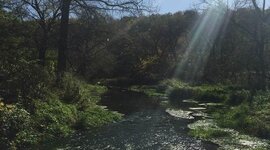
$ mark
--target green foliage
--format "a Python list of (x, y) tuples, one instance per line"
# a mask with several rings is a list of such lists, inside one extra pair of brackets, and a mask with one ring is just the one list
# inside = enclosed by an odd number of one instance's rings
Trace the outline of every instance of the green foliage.
[(224, 127), (236, 129), (249, 134), (265, 138), (269, 138), (270, 136), (269, 115), (270, 115), (269, 110), (270, 106), (269, 103), (266, 103), (262, 106), (265, 108), (261, 109), (259, 107), (251, 108), (253, 107), (246, 105), (248, 104), (242, 104), (236, 107), (232, 107), (231, 109), (227, 110), (222, 110), (218, 112), (215, 113), (214, 116), (216, 119), (219, 126)]
[[(19, 103), (22, 108), (19, 108), (15, 105), (10, 105), (4, 106), (4, 104), (0, 102), (0, 116), (1, 136), (0, 134), (1, 142), (1, 148), (14, 148), (27, 147), (43, 140), (58, 137), (64, 137), (75, 131), (75, 129), (90, 129), (94, 127), (99, 127), (107, 123), (121, 119), (121, 115), (115, 112), (112, 112), (96, 105), (99, 100), (100, 100), (101, 96), (107, 89), (102, 86), (88, 84), (82, 80), (69, 74), (66, 74), (62, 81), (60, 86), (56, 87), (52, 84), (50, 76), (39, 77), (38, 73), (45, 75), (47, 73), (35, 71), (36, 77), (31, 76), (36, 68), (33, 67), (37, 66), (37, 70), (41, 70), (38, 65), (32, 64), (23, 64), (24, 66), (30, 68), (26, 72), (22, 72), (18, 78), (24, 81), (29, 87), (20, 86), (22, 82), (20, 81), (16, 81), (19, 83), (11, 82), (17, 85), (11, 86), (9, 87), (18, 91), (17, 101), (9, 101), (4, 97), (5, 102), (14, 103)], [(39, 83), (45, 85), (44, 89), (35, 87), (39, 85)], [(10, 89), (6, 86), (1, 87), (5, 90)], [(15, 78), (16, 74), (9, 77)], [(31, 114), (26, 111), (26, 107), (31, 113)], [(40, 91), (44, 91), (44, 94), (40, 94)], [(7, 84), (4, 81), (1, 85)], [(21, 96), (18, 94), (24, 94), (26, 95)], [(28, 81), (23, 79), (27, 77)]]
[(160, 85), (162, 86), (166, 86), (168, 88), (182, 88), (187, 87), (190, 85), (180, 80), (174, 79), (167, 79), (162, 81), (161, 81)]
[(227, 95), (228, 96), (226, 92), (223, 88), (223, 87), (216, 86), (210, 87), (212, 86), (202, 86), (195, 88), (198, 90), (196, 90), (197, 92), (195, 96), (195, 99), (199, 101), (214, 102), (223, 102), (227, 99)]
[(85, 81), (78, 79), (80, 78), (75, 77), (72, 75), (67, 73), (62, 80), (61, 83), (62, 90), (60, 90), (60, 99), (67, 103), (74, 104), (79, 108), (77, 109), (83, 110), (93, 106), (93, 105), (97, 105), (95, 104), (100, 101), (101, 95), (107, 91), (107, 88), (103, 86), (87, 84)]
[(167, 85), (168, 83), (168, 90), (170, 91), (169, 96), (171, 100), (175, 102), (180, 101), (184, 99), (194, 99), (198, 101), (211, 102), (223, 102), (227, 100), (228, 98), (228, 93), (225, 88), (225, 87), (218, 85), (193, 85), (185, 83), (175, 80), (168, 80), (164, 82), (161, 83)]
[(189, 134), (193, 136), (201, 139), (205, 139), (216, 138), (222, 137), (229, 136), (229, 133), (225, 131), (217, 129), (208, 128), (198, 127), (199, 128), (191, 129), (189, 132)]
[[(270, 137), (270, 127), (269, 122), (270, 124), (269, 117), (269, 113), (268, 111), (270, 107), (269, 106), (268, 110), (259, 111), (253, 114), (253, 116), (250, 115), (248, 119), (248, 122), (247, 127), (248, 125), (246, 132), (253, 135), (264, 138), (269, 139)], [(261, 113), (266, 112), (268, 113), (263, 114)]]
[(108, 123), (108, 122), (112, 122), (115, 121), (120, 120), (122, 115), (121, 115), (118, 113), (114, 112), (110, 112), (100, 107), (96, 106), (96, 107), (89, 108), (84, 111), (81, 111), (79, 114), (79, 118), (81, 119), (77, 122), (76, 127), (80, 129), (90, 129), (94, 127), (99, 127)]
[(72, 75), (68, 74), (66, 74), (62, 79), (61, 84), (63, 91), (63, 93), (61, 97), (62, 100), (68, 103), (72, 103), (77, 102), (81, 99), (81, 95), (80, 90), (81, 92), (81, 86), (80, 88), (81, 81), (77, 79), (75, 79)]
[(181, 100), (193, 98), (196, 95), (196, 91), (192, 88), (175, 88), (177, 89), (173, 89), (170, 93), (169, 97), (171, 98), (169, 99), (175, 102), (179, 101), (180, 102)]
[(270, 102), (270, 91), (258, 91), (253, 98), (253, 103), (257, 109), (265, 109)]
[(12, 96), (10, 97), (14, 97), (19, 103), (19, 98), (24, 99), (26, 99), (30, 97), (33, 98), (38, 98), (43, 99), (46, 95), (47, 90), (49, 83), (50, 85), (51, 80), (47, 72), (39, 66), (36, 62), (37, 61), (28, 61), (23, 59), (19, 59), (15, 64), (11, 64), (11, 63), (3, 65), (2, 68), (2, 72), (7, 79), (2, 82), (1, 81), (0, 88), (4, 90), (7, 97)]
[(251, 95), (249, 91), (245, 90), (239, 90), (237, 91), (233, 91), (230, 95), (230, 96), (226, 102), (229, 105), (233, 106), (242, 104), (244, 102), (249, 102), (251, 98)]
[(231, 108), (231, 110), (220, 110), (222, 111), (214, 115), (217, 120), (219, 126), (224, 127), (228, 127), (241, 130), (244, 131), (248, 125), (248, 121), (249, 107), (246, 105), (242, 105), (235, 107)]
[[(55, 49), (58, 40), (56, 40), (57, 28), (52, 26), (47, 45), (40, 45), (42, 37), (38, 24), (28, 19), (19, 19), (15, 15), (23, 16), (27, 14), (12, 14), (12, 11), (7, 12), (1, 7), (0, 15), (0, 98), (8, 105), (0, 106), (0, 144), (0, 148), (19, 147), (35, 143), (43, 137), (66, 136), (74, 131), (74, 127), (82, 129), (90, 129), (119, 119), (121, 115), (96, 106), (102, 95), (107, 89), (103, 86), (91, 85), (70, 74), (65, 75), (60, 85), (55, 85), (55, 79), (54, 75), (57, 55)], [(139, 18), (133, 17), (128, 17), (118, 20), (97, 13), (96, 17), (87, 17), (87, 13), (82, 14), (79, 18), (73, 19), (70, 26), (70, 39), (67, 57), (69, 62), (68, 69), (72, 70), (87, 79), (114, 77), (121, 77), (125, 80), (117, 80), (115, 85), (129, 85), (126, 83), (135, 83), (130, 80), (144, 81), (148, 83), (172, 76), (177, 68), (177, 64), (182, 61), (189, 40), (187, 34), (198, 15), (196, 11), (188, 11), (184, 13), (180, 12), (174, 14), (154, 15)], [(260, 79), (260, 72), (268, 72), (268, 67), (260, 64), (269, 64), (268, 54), (262, 57), (257, 55), (269, 49), (267, 45), (261, 45), (267, 42), (270, 29), (267, 21), (263, 22), (264, 26), (254, 29), (255, 23), (259, 23), (253, 9), (246, 8), (235, 10), (231, 17), (237, 21), (241, 27), (245, 28), (244, 32), (237, 26), (230, 22), (223, 38), (217, 38), (208, 60), (202, 65), (203, 75), (201, 81), (236, 83), (254, 88), (266, 81)], [(198, 101), (223, 102), (234, 107), (216, 112), (215, 116), (220, 126), (238, 129), (256, 135), (269, 138), (270, 130), (269, 124), (270, 108), (270, 92), (259, 92), (252, 98), (249, 91), (236, 88), (217, 85), (191, 85), (174, 79), (161, 82), (157, 88), (147, 86), (134, 89), (142, 91), (151, 96), (165, 96), (161, 93), (168, 93), (173, 103), (177, 103), (184, 99), (194, 99)], [(37, 45), (46, 47), (51, 52), (48, 56), (45, 67), (38, 65)], [(207, 138), (222, 136), (218, 131), (205, 130), (201, 129), (192, 131), (192, 134)], [(262, 35), (262, 38), (253, 37), (250, 31), (256, 35)], [(254, 53), (255, 48), (259, 53)], [(265, 13), (270, 13), (267, 9)]]
[(66, 136), (72, 132), (73, 131), (72, 127), (76, 122), (78, 120), (77, 111), (76, 107), (73, 105), (65, 104), (60, 101), (57, 99), (52, 99), (47, 102), (43, 102), (37, 101), (35, 103), (36, 111), (34, 116), (36, 123), (37, 128), (43, 133), (48, 135), (49, 136), (56, 136), (54, 135), (61, 136)]
[(38, 139), (37, 134), (34, 132), (32, 124), (33, 122), (30, 115), (26, 110), (15, 105), (4, 105), (4, 103), (0, 102), (0, 147), (3, 149), (8, 149), (14, 147), (18, 147), (22, 148), (36, 143)]
[[(229, 106), (221, 109), (212, 109), (213, 115), (217, 122), (220, 127), (231, 128), (235, 129), (257, 136), (265, 138), (269, 138), (270, 136), (269, 115), (270, 117), (270, 98), (269, 91), (266, 92), (260, 91), (252, 98), (250, 91), (242, 89), (238, 87), (232, 86), (208, 85), (194, 85), (184, 84), (180, 82), (172, 80), (169, 80), (162, 83), (167, 84), (171, 91), (169, 96), (172, 103), (178, 103), (185, 99), (196, 99), (197, 101), (218, 102), (223, 102)], [(202, 138), (209, 138), (215, 135), (214, 131), (208, 131), (201, 129), (191, 130), (192, 135)]]
[(253, 134), (259, 136), (266, 138), (270, 138), (270, 97), (270, 92), (268, 91), (260, 91), (254, 96), (253, 101), (251, 107), (252, 111), (250, 114), (250, 120), (249, 120), (251, 125), (248, 131)]
[(130, 90), (138, 92), (142, 92), (146, 94), (147, 96), (152, 97), (163, 97), (167, 95), (165, 93), (164, 95), (165, 89), (161, 89), (160, 86), (151, 86), (143, 85), (141, 86), (134, 86), (130, 87)]
[(0, 25), (1, 31), (0, 44), (1, 42), (0, 49), (1, 53), (0, 54), (0, 73), (1, 77), (0, 82), (0, 94), (4, 99), (4, 103), (14, 103), (16, 102), (24, 105), (27, 111), (32, 111), (30, 106), (32, 99), (40, 99), (44, 100), (46, 96), (48, 87), (53, 79), (52, 80), (53, 76), (49, 75), (49, 73), (38, 64), (36, 58), (35, 59), (36, 52), (31, 46), (31, 40), (24, 35), (32, 35), (31, 23), (26, 23), (24, 24), (17, 19), (17, 18), (6, 12), (0, 11)]

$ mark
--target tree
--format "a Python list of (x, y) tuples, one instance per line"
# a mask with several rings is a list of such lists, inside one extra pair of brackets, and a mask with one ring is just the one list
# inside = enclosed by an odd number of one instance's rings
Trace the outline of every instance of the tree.
[(57, 64), (58, 78), (59, 78), (64, 74), (62, 74), (66, 69), (66, 56), (67, 46), (68, 30), (69, 18), (70, 8), (71, 0), (62, 0), (61, 3), (61, 15), (60, 32), (59, 42), (58, 55), (58, 66)]
[(57, 65), (58, 71), (58, 79), (60, 79), (63, 74), (66, 70), (67, 41), (68, 35), (68, 29), (70, 10), (71, 6), (75, 8), (79, 7), (83, 8), (89, 12), (93, 12), (93, 10), (98, 10), (107, 12), (111, 12), (115, 11), (120, 12), (126, 12), (134, 14), (141, 14), (143, 10), (144, 11), (149, 11), (150, 9), (148, 4), (150, 4), (142, 0), (62, 0), (61, 3), (61, 13), (60, 34), (59, 40), (58, 57), (58, 67)]
[[(235, 0), (228, 4), (228, 9), (232, 14), (230, 19), (232, 24), (247, 37), (251, 39), (247, 44), (253, 43), (252, 48), (255, 53), (254, 62), (252, 59), (248, 60), (254, 63), (251, 73), (256, 72), (256, 79), (253, 84), (254, 88), (259, 89), (267, 89), (267, 79), (269, 78), (267, 73), (268, 67), (266, 61), (266, 45), (270, 39), (269, 33), (270, 23), (269, 21), (270, 17), (270, 12), (266, 8), (266, 0)], [(212, 5), (211, 1), (203, 0), (203, 4)], [(216, 2), (225, 2), (222, 0), (216, 0)]]
[(269, 39), (270, 35), (265, 32), (270, 26), (269, 21), (268, 21), (270, 18), (270, 13), (267, 14), (266, 9), (266, 0), (262, 0), (262, 7), (260, 8), (257, 0), (252, 0), (252, 3), (255, 10), (256, 15), (258, 19), (256, 22), (254, 22), (256, 29), (253, 34), (256, 45), (255, 46), (255, 50), (257, 55), (259, 66), (259, 74), (260, 78), (259, 79), (259, 83), (258, 88), (265, 89), (267, 88), (267, 70), (266, 72), (267, 65), (265, 62), (265, 56), (266, 44)]
[(23, 19), (26, 20), (30, 20), (34, 19), (38, 24), (40, 29), (41, 29), (41, 33), (36, 37), (36, 41), (38, 49), (39, 55), (40, 64), (44, 66), (45, 64), (46, 51), (48, 47), (48, 43), (49, 35), (51, 31), (53, 26), (56, 22), (56, 19), (59, 17), (60, 13), (60, 5), (59, 1), (51, 0), (5, 0), (3, 5), (8, 9), (14, 12)]
[[(248, 35), (252, 40), (254, 44), (253, 49), (255, 57), (255, 64), (256, 62), (254, 69), (256, 73), (256, 75), (255, 88), (260, 89), (266, 89), (267, 87), (267, 78), (269, 78), (267, 74), (267, 72), (268, 66), (267, 66), (265, 54), (266, 54), (266, 45), (269, 41), (270, 36), (268, 30), (270, 26), (269, 18), (270, 20), (270, 14), (268, 10), (267, 12), (266, 5), (266, 0), (249, 0), (247, 1), (240, 1), (242, 5), (236, 7), (238, 11), (234, 11), (234, 16), (238, 16), (236, 17), (232, 17), (232, 21), (240, 30)], [(248, 18), (243, 17), (239, 16), (239, 11), (241, 16), (241, 10), (245, 11), (246, 9), (246, 12)], [(251, 7), (253, 9), (250, 9), (250, 5)]]

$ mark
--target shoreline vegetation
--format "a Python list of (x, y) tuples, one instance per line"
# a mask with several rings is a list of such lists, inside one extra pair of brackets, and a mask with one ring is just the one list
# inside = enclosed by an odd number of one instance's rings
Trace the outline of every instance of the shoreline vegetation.
[[(243, 0), (239, 4), (239, 0), (231, 0), (236, 4), (234, 8), (229, 7), (223, 0), (203, 0), (199, 7), (204, 9), (192, 9), (173, 13), (159, 14), (156, 9), (158, 4), (151, 0), (15, 0), (0, 0), (0, 149), (26, 149), (34, 145), (38, 145), (46, 140), (62, 137), (66, 137), (79, 130), (90, 130), (120, 120), (123, 115), (98, 105), (101, 99), (110, 89), (116, 86), (138, 92), (142, 92), (151, 97), (155, 97), (162, 107), (166, 107), (166, 112), (174, 117), (182, 117), (195, 120), (194, 124), (189, 125), (191, 135), (200, 139), (209, 140), (221, 145), (241, 146), (239, 148), (264, 149), (270, 138), (270, 43), (270, 9), (266, 4), (266, 0)], [(191, 105), (182, 110), (182, 105)], [(226, 143), (226, 141), (238, 141), (231, 143)], [(257, 145), (251, 142), (257, 141)]]
[[(270, 143), (269, 139), (270, 137), (270, 118), (269, 112), (270, 106), (269, 91), (256, 91), (253, 95), (250, 90), (243, 89), (240, 87), (220, 85), (209, 85), (205, 84), (201, 85), (196, 84), (196, 85), (189, 84), (175, 79), (169, 79), (162, 81), (157, 86), (131, 86), (131, 90), (143, 92), (149, 96), (158, 97), (166, 97), (170, 103), (165, 106), (168, 107), (167, 112), (173, 116), (174, 116), (186, 119), (193, 119), (199, 116), (198, 120), (188, 125), (190, 135), (203, 140), (210, 141), (219, 145), (220, 145), (220, 149), (252, 149), (256, 150), (261, 149), (269, 149)], [(190, 103), (196, 106), (191, 107), (186, 110), (177, 109), (177, 106), (185, 105), (185, 103)]]
[[(269, 91), (257, 91), (252, 96), (251, 91), (243, 89), (239, 87), (220, 85), (195, 85), (172, 79), (168, 79), (162, 81), (155, 85), (134, 85), (126, 88), (131, 91), (142, 92), (149, 96), (163, 99), (161, 105), (167, 108), (166, 112), (173, 116), (188, 119), (201, 118), (187, 126), (191, 129), (188, 134), (197, 138), (215, 143), (226, 149), (240, 148), (253, 149), (265, 149), (269, 148), (269, 141), (270, 131), (268, 110), (270, 109)], [(6, 142), (1, 142), (1, 147), (14, 149), (19, 148), (25, 148), (58, 137), (66, 137), (78, 130), (87, 130), (100, 127), (106, 124), (120, 120), (123, 115), (109, 110), (104, 107), (97, 104), (100, 100), (102, 94), (106, 93), (110, 85), (110, 81), (104, 85), (100, 81), (95, 84), (89, 84), (81, 79), (77, 78), (70, 74), (66, 74), (59, 87), (52, 85), (43, 89), (45, 91), (40, 91), (46, 99), (41, 100), (37, 99), (29, 99), (27, 104), (23, 103), (22, 99), (18, 99), (18, 103), (6, 104), (2, 99), (0, 105), (0, 120), (2, 133), (1, 140)], [(190, 103), (194, 105), (187, 110), (177, 110), (184, 103)]]
[(121, 119), (122, 114), (108, 110), (101, 106), (97, 105), (101, 98), (101, 95), (105, 93), (108, 89), (104, 86), (93, 84), (89, 84), (84, 81), (74, 77), (70, 74), (66, 74), (62, 82), (61, 87), (55, 87), (53, 86), (46, 88), (44, 99), (27, 99), (28, 103), (24, 104), (22, 99), (18, 100), (16, 103), (6, 104), (4, 99), (0, 101), (0, 114), (1, 140), (0, 147), (4, 149), (19, 149), (28, 148), (46, 141), (48, 141), (58, 137), (66, 137), (78, 130), (87, 130), (100, 127), (104, 125)]
[[(8, 149), (23, 148), (38, 144), (43, 141), (52, 139), (56, 137), (65, 137), (78, 130), (87, 130), (101, 126), (121, 119), (122, 115), (116, 112), (108, 110), (101, 106), (97, 105), (100, 100), (102, 94), (106, 93), (108, 89), (107, 87), (119, 85), (132, 91), (142, 92), (151, 97), (156, 97), (170, 101), (162, 101), (161, 105), (174, 109), (166, 111), (176, 117), (183, 114), (188, 118), (204, 117), (201, 122), (195, 122), (189, 126), (190, 130), (190, 135), (204, 140), (208, 140), (223, 146), (236, 146), (237, 147), (245, 145), (252, 149), (260, 148), (264, 149), (268, 145), (269, 141), (265, 140), (259, 140), (258, 138), (265, 139), (269, 139), (270, 135), (269, 117), (270, 101), (270, 91), (252, 91), (244, 88), (231, 85), (225, 85), (195, 84), (187, 83), (174, 79), (169, 79), (161, 81), (157, 84), (128, 86), (128, 84), (123, 86), (121, 83), (127, 83), (124, 79), (120, 82), (116, 79), (104, 80), (96, 81), (97, 84), (89, 84), (81, 78), (76, 77), (70, 73), (66, 73), (61, 82), (56, 86), (54, 76), (49, 75), (50, 69), (44, 70), (29, 62), (24, 62), (25, 64), (18, 67), (16, 71), (17, 73), (13, 80), (4, 82), (2, 85), (9, 85), (5, 87), (6, 91), (12, 92), (14, 96), (9, 99), (1, 99), (0, 106), (1, 148)], [(177, 106), (183, 103), (196, 103), (196, 107), (189, 108), (193, 113), (191, 117), (183, 111), (177, 111)], [(232, 140), (237, 141), (234, 143), (227, 143)], [(250, 143), (250, 141), (257, 141), (257, 143)], [(31, 68), (33, 71), (25, 71)], [(8, 71), (9, 67), (10, 66), (6, 66)], [(209, 127), (209, 122), (212, 122)]]

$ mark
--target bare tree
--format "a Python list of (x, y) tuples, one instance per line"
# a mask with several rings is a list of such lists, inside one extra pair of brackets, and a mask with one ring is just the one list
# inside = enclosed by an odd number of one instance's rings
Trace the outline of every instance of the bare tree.
[(258, 18), (256, 22), (254, 22), (256, 29), (254, 32), (256, 46), (255, 47), (256, 53), (258, 58), (259, 64), (260, 83), (259, 87), (263, 89), (265, 89), (267, 85), (267, 73), (266, 68), (267, 70), (267, 65), (265, 62), (265, 52), (266, 48), (267, 38), (269, 38), (269, 35), (266, 34), (266, 28), (269, 28), (268, 19), (270, 18), (270, 14), (267, 14), (266, 11), (266, 0), (262, 0), (262, 5), (260, 8), (257, 0), (252, 0), (252, 3), (255, 10), (256, 15)]
[(245, 26), (245, 24), (239, 22), (234, 18), (236, 17), (232, 17), (232, 22), (244, 32), (249, 35), (255, 44), (254, 49), (254, 50), (256, 54), (255, 58), (256, 58), (258, 64), (255, 70), (258, 76), (257, 87), (255, 88), (266, 89), (267, 87), (267, 77), (268, 79), (267, 70), (268, 66), (267, 66), (265, 57), (266, 45), (269, 41), (269, 36), (266, 29), (270, 27), (269, 21), (270, 17), (270, 13), (267, 13), (266, 8), (266, 0), (235, 0), (235, 9), (244, 8), (250, 8), (250, 11), (254, 13), (253, 14), (254, 18), (250, 20), (252, 20), (252, 28)]
[[(269, 28), (270, 26), (269, 21), (270, 17), (270, 13), (265, 10), (267, 10), (266, 5), (266, 0), (237, 0), (231, 1), (219, 0), (215, 0), (215, 2), (227, 2), (228, 10), (232, 12), (231, 22), (236, 26), (243, 32), (247, 34), (253, 41), (255, 43), (254, 50), (256, 53), (256, 58), (258, 67), (255, 68), (256, 72), (258, 76), (257, 87), (255, 88), (266, 89), (267, 87), (267, 77), (268, 79), (267, 70), (267, 65), (265, 59), (266, 44), (269, 42), (270, 38), (267, 32), (266, 32), (268, 27)], [(256, 17), (248, 19), (249, 21), (253, 21), (252, 24), (252, 28), (248, 26), (244, 23), (236, 19), (238, 17), (236, 17), (238, 10), (242, 9), (243, 8), (247, 9)], [(200, 4), (209, 5), (213, 5), (213, 1), (209, 0), (202, 0)]]
[(68, 31), (69, 17), (71, 8), (75, 8), (78, 7), (82, 8), (86, 11), (90, 12), (90, 14), (94, 10), (98, 10), (106, 12), (132, 13), (133, 15), (138, 14), (142, 14), (143, 11), (151, 11), (151, 8), (149, 4), (150, 0), (149, 1), (141, 0), (61, 0), (61, 14), (60, 35), (59, 39), (58, 58), (58, 79), (60, 79), (63, 74), (66, 70), (66, 61), (67, 45)]

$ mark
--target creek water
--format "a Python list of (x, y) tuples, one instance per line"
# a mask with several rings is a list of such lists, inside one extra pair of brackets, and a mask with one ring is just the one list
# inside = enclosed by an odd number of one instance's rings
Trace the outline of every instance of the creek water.
[(102, 98), (100, 104), (106, 106), (111, 110), (117, 111), (125, 115), (121, 121), (113, 123), (91, 131), (85, 132), (79, 132), (65, 139), (59, 139), (47, 145), (45, 149), (74, 149), (97, 150), (102, 149), (137, 150), (145, 149), (148, 150), (161, 150), (166, 149), (171, 150), (214, 150), (218, 148), (218, 146), (214, 144), (196, 139), (188, 135), (188, 130), (187, 125), (193, 121), (174, 117), (166, 113), (165, 109), (159, 104), (161, 100), (157, 98), (151, 98), (142, 93), (129, 91), (128, 90), (114, 89), (106, 93)]

